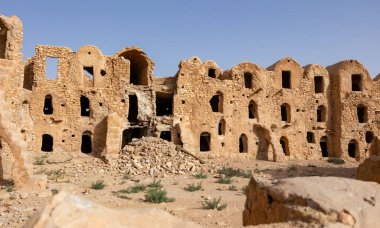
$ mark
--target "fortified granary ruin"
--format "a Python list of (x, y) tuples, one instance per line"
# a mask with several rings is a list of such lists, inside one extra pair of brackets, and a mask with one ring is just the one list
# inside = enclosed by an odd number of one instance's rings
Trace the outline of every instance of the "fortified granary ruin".
[[(202, 62), (197, 56), (179, 62), (179, 70), (174, 77), (154, 77), (154, 62), (138, 47), (128, 47), (111, 56), (106, 56), (94, 46), (85, 46), (76, 51), (63, 47), (37, 45), (33, 58), (25, 60), (21, 51), (23, 34), (21, 21), (15, 16), (10, 17), (0, 16), (0, 71), (2, 92), (0, 101), (1, 147), (1, 171), (4, 179), (8, 170), (13, 168), (14, 175), (26, 176), (28, 159), (41, 151), (51, 153), (69, 152), (78, 155), (83, 153), (107, 160), (117, 156), (121, 148), (136, 138), (152, 136), (167, 140), (198, 156), (252, 156), (258, 159), (277, 161), (289, 157), (299, 159), (319, 159), (323, 157), (337, 157), (360, 160), (378, 151), (379, 144), (380, 94), (379, 76), (373, 80), (364, 66), (356, 60), (346, 60), (327, 67), (312, 64), (302, 67), (294, 60), (287, 56), (266, 69), (250, 62), (244, 62), (224, 71), (213, 61)], [(50, 62), (56, 62), (56, 75), (45, 75)]]

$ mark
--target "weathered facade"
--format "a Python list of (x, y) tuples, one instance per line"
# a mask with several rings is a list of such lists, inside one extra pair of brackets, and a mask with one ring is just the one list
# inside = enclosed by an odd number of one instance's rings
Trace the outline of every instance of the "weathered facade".
[[(85, 46), (74, 52), (67, 47), (37, 46), (33, 57), (23, 62), (22, 51), (22, 25), (18, 18), (0, 16), (0, 73), (4, 95), (3, 113), (9, 111), (10, 117), (1, 116), (1, 121), (10, 120), (19, 129), (18, 133), (26, 143), (25, 153), (34, 155), (40, 152), (69, 152), (74, 155), (86, 154), (105, 159), (116, 157), (123, 146), (135, 138), (154, 136), (168, 140), (199, 156), (251, 156), (260, 159), (277, 161), (289, 157), (300, 159), (316, 159), (332, 156), (359, 160), (375, 152), (379, 144), (378, 135), (380, 113), (378, 77), (373, 80), (363, 65), (355, 60), (342, 61), (326, 68), (313, 64), (302, 67), (292, 58), (284, 58), (267, 68), (263, 68), (253, 63), (245, 62), (223, 71), (212, 61), (203, 62), (196, 56), (180, 62), (177, 75), (165, 78), (154, 77), (154, 64), (140, 48), (130, 47), (121, 50), (112, 56), (106, 56), (94, 46)], [(12, 151), (2, 133), (2, 168), (7, 166), (6, 158)], [(50, 62), (55, 62), (55, 73), (48, 75)]]

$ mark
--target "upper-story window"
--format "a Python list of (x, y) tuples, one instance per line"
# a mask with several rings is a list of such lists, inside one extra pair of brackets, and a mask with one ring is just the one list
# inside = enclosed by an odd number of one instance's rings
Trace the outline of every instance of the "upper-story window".
[(362, 91), (362, 75), (358, 74), (353, 74), (351, 77), (352, 87), (352, 91)]
[(216, 78), (216, 69), (212, 68), (209, 68), (208, 71), (208, 76), (212, 78)]
[(44, 101), (44, 106), (43, 111), (45, 115), (50, 115), (54, 112), (53, 111), (52, 96), (50, 95), (46, 95)]
[(282, 71), (282, 88), (286, 88), (290, 89), (291, 87), (291, 71)]
[(323, 93), (324, 88), (324, 84), (323, 77), (321, 76), (315, 76), (314, 79), (314, 92), (317, 93)]
[(253, 78), (251, 73), (247, 72), (245, 72), (244, 75), (244, 82), (245, 88), (252, 88), (252, 78)]

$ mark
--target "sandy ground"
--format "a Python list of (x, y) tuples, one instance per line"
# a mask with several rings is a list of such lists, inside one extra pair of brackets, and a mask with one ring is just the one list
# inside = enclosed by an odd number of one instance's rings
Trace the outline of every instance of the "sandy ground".
[[(48, 202), (52, 197), (52, 191), (64, 191), (71, 192), (111, 208), (123, 208), (127, 207), (142, 208), (149, 208), (154, 207), (163, 209), (176, 216), (187, 219), (208, 227), (242, 227), (242, 212), (244, 208), (245, 197), (242, 188), (248, 184), (250, 178), (232, 177), (232, 184), (223, 184), (217, 183), (216, 173), (207, 173), (208, 177), (204, 179), (197, 179), (190, 174), (186, 175), (166, 175), (155, 179), (161, 181), (169, 196), (175, 198), (174, 202), (155, 204), (145, 202), (144, 192), (125, 194), (129, 199), (120, 198), (113, 192), (135, 185), (136, 183), (145, 184), (151, 183), (155, 178), (135, 175), (126, 180), (123, 173), (115, 171), (98, 159), (90, 157), (79, 157), (65, 163), (36, 165), (34, 167), (35, 173), (50, 173), (48, 187), (45, 191), (33, 192), (18, 192), (6, 186), (1, 186), (0, 195), (0, 227), (20, 227)], [(228, 159), (212, 159), (213, 164), (220, 167), (231, 167), (251, 171), (254, 177), (269, 179), (276, 179), (300, 176), (335, 176), (349, 178), (354, 178), (358, 162), (347, 162), (342, 165), (330, 164), (326, 160), (308, 161), (291, 160), (277, 163), (252, 159)], [(226, 209), (220, 211), (202, 209), (202, 203), (207, 199), (220, 197), (227, 205)], [(203, 190), (192, 192), (185, 191), (184, 188), (189, 184), (195, 184), (202, 181)], [(91, 184), (98, 180), (104, 180), (106, 185), (104, 189), (96, 190), (90, 188)], [(229, 190), (232, 185), (236, 187), (235, 191)], [(59, 174), (55, 177), (52, 173)]]

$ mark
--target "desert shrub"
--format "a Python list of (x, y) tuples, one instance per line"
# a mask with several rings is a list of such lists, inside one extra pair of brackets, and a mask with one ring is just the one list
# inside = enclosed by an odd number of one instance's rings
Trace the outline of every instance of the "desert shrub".
[(46, 174), (49, 180), (55, 180), (57, 183), (58, 179), (59, 179), (63, 178), (65, 173), (64, 170), (51, 170), (47, 172), (46, 173)]
[(230, 191), (237, 191), (238, 190), (236, 186), (234, 185), (230, 185), (228, 189)]
[(168, 198), (167, 195), (167, 191), (164, 189), (156, 187), (152, 188), (150, 188), (145, 195), (145, 201), (153, 203), (171, 202), (172, 202), (176, 199), (172, 198)]
[(193, 175), (196, 179), (206, 179), (207, 178), (207, 174), (202, 172), (198, 173), (197, 173)]
[(198, 182), (200, 183), (195, 184), (197, 185), (193, 184), (188, 184), (187, 187), (184, 188), (185, 191), (194, 192), (194, 191), (203, 190), (202, 182)]
[(52, 194), (54, 195), (58, 194), (59, 191), (56, 189), (51, 189)]
[(329, 163), (338, 164), (343, 164), (346, 162), (342, 159), (337, 157), (332, 157), (327, 160)]
[(97, 190), (103, 189), (105, 186), (104, 182), (103, 180), (99, 180), (97, 181), (92, 183), (91, 188)]
[(236, 177), (251, 178), (252, 176), (252, 172), (249, 170), (233, 169), (235, 168), (229, 167), (224, 167), (218, 171), (219, 174), (223, 174), (227, 177)]
[(153, 182), (149, 184), (148, 183), (148, 187), (153, 188), (161, 188), (164, 186), (161, 184), (161, 180), (156, 181), (158, 180), (153, 180)]
[(140, 184), (136, 184), (136, 185), (129, 187), (128, 188), (117, 191), (117, 192), (121, 193), (125, 193), (129, 194), (130, 193), (136, 193), (140, 192), (145, 191), (146, 187), (145, 185)]
[(219, 178), (217, 181), (217, 183), (224, 184), (231, 184), (232, 183), (232, 179), (229, 177), (221, 177), (223, 178)]
[(217, 198), (219, 199), (214, 198), (210, 200), (207, 200), (202, 203), (202, 207), (205, 209), (213, 209), (213, 210), (215, 209), (220, 211), (221, 210), (225, 209), (227, 206), (227, 204), (226, 203), (222, 203), (221, 201), (221, 197)]
[(127, 180), (131, 178), (130, 174), (126, 173), (123, 175), (123, 179), (126, 180)]
[(14, 186), (12, 185), (7, 185), (6, 188), (6, 192), (12, 192), (14, 190)]
[(36, 165), (42, 165), (46, 162), (45, 161), (44, 157), (34, 157), (34, 161), (33, 164)]

